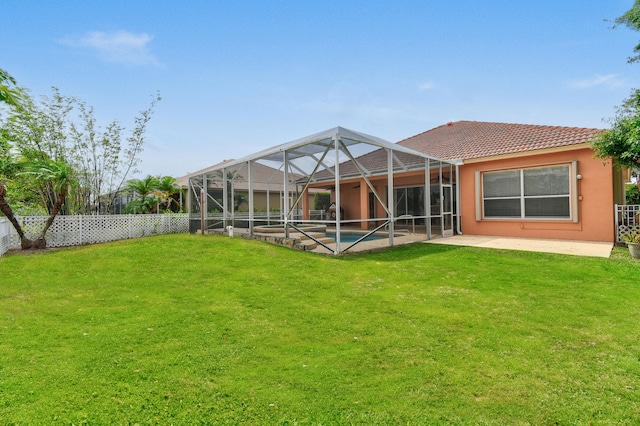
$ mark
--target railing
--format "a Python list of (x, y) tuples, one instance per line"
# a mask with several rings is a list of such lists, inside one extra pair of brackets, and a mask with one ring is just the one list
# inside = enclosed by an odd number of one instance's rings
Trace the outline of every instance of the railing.
[[(206, 222), (206, 229), (222, 228), (233, 223), (237, 226), (248, 228), (250, 222), (282, 223), (284, 219), (282, 212), (278, 210), (274, 210), (267, 212), (255, 212), (251, 221), (249, 212), (235, 212), (231, 215), (229, 212), (226, 216), (221, 212), (210, 212), (203, 218)], [(192, 224), (190, 232), (194, 232), (201, 228), (202, 217), (200, 213), (191, 213), (190, 218)], [(309, 210), (309, 220), (314, 221), (321, 221), (325, 220), (325, 210)], [(294, 221), (303, 221), (303, 210), (297, 209), (292, 211), (290, 219)]]
[(616, 204), (615, 207), (616, 229), (616, 242), (620, 243), (624, 242), (624, 237), (635, 232), (640, 232), (640, 205), (620, 205)]
[(312, 220), (325, 220), (326, 214), (325, 215), (325, 210), (309, 210), (309, 219)]
[[(125, 239), (138, 238), (151, 235), (188, 232), (189, 214), (154, 214), (152, 215), (113, 215), (57, 216), (47, 233), (46, 238), (48, 247), (60, 247), (84, 245)], [(47, 216), (25, 216), (17, 218), (20, 223), (27, 238), (33, 239), (37, 238), (47, 220)], [(9, 249), (16, 249), (20, 247), (19, 237), (9, 222), (7, 221), (9, 228)]]
[[(412, 233), (415, 234), (415, 221), (416, 217), (412, 215), (406, 214), (402, 215), (394, 218), (394, 222), (396, 222), (399, 220), (411, 220), (412, 222)], [(389, 222), (385, 225), (385, 229), (388, 230), (389, 226)]]

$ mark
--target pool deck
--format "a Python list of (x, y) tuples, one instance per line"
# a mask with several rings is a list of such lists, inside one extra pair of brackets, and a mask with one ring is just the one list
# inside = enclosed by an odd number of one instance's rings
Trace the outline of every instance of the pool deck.
[[(359, 243), (345, 252), (344, 250), (352, 244), (351, 242), (341, 242), (341, 251), (344, 253), (351, 253), (371, 251), (389, 247), (389, 238), (381, 238), (376, 240), (364, 241)], [(426, 240), (426, 234), (408, 234), (404, 235), (398, 235), (394, 236), (394, 245), (396, 246), (414, 243)], [(320, 245), (310, 252), (325, 254), (333, 254), (328, 250)], [(332, 251), (336, 249), (336, 242), (332, 243), (326, 244)]]
[[(434, 236), (432, 240), (427, 240), (426, 234), (422, 233), (394, 235), (394, 246), (421, 242), (431, 244), (443, 244), (448, 245), (477, 247), (494, 249), (515, 250), (550, 253), (569, 255), (609, 258), (613, 247), (613, 243), (567, 240), (551, 240), (524, 238), (518, 238), (494, 236), (459, 235), (446, 237)], [(361, 242), (347, 251), (343, 251), (353, 243), (341, 242), (341, 249), (343, 253), (353, 253), (379, 250), (389, 246), (388, 237), (376, 240)], [(328, 249), (320, 245), (308, 251), (323, 254), (332, 254), (336, 247), (336, 242), (328, 242), (324, 244), (330, 249)], [(242, 235), (247, 231), (238, 229), (235, 234)], [(293, 233), (289, 237), (295, 238), (301, 235)], [(284, 237), (284, 234), (268, 234), (274, 236)]]

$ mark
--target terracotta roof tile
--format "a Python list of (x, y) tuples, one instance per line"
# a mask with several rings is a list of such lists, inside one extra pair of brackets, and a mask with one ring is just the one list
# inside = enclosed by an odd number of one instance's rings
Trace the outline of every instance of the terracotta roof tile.
[(602, 129), (501, 123), (466, 121), (459, 121), (446, 124), (401, 141), (398, 144), (444, 160), (463, 159), (463, 160), (532, 151), (586, 143), (593, 139)]

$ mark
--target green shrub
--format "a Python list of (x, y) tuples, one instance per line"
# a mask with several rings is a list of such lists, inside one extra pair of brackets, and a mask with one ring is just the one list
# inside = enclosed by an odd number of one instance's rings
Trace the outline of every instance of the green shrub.
[(627, 185), (626, 192), (626, 204), (630, 204), (635, 205), (640, 204), (640, 190), (637, 185), (633, 184), (631, 185)]
[(314, 209), (317, 210), (327, 210), (331, 203), (331, 193), (329, 192), (319, 192), (314, 195)]

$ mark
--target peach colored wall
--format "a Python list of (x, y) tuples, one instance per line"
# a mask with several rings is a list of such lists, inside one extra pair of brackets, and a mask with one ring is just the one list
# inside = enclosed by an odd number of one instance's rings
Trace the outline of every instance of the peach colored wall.
[[(615, 230), (613, 207), (613, 171), (610, 164), (603, 165), (601, 159), (594, 159), (592, 149), (581, 149), (572, 151), (467, 164), (460, 167), (462, 187), (461, 194), (462, 218), (462, 233), (467, 234), (552, 239), (560, 239), (613, 242)], [(506, 168), (536, 166), (569, 161), (577, 161), (578, 172), (584, 179), (578, 181), (578, 222), (574, 223), (570, 220), (487, 219), (476, 221), (475, 171), (480, 172)]]
[(360, 188), (357, 182), (348, 182), (350, 183), (340, 185), (341, 199), (341, 206), (344, 210), (344, 215), (343, 220), (352, 220), (357, 218), (361, 218), (360, 211)]
[[(348, 219), (368, 218), (368, 195), (370, 191), (366, 182), (362, 178), (356, 179), (343, 180), (340, 186), (341, 196), (341, 207), (345, 210), (345, 214)], [(370, 179), (371, 184), (375, 187), (378, 194), (385, 202), (387, 199), (386, 189), (387, 183), (387, 176), (382, 177), (377, 177)], [(408, 177), (403, 180), (412, 184), (418, 184), (415, 178)], [(376, 212), (378, 213), (382, 211), (382, 207), (377, 203)], [(394, 186), (401, 186), (396, 178), (394, 181)], [(361, 199), (362, 194), (367, 194), (364, 203)], [(332, 201), (335, 201), (335, 192), (332, 192)], [(423, 176), (422, 182), (425, 180)]]

